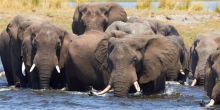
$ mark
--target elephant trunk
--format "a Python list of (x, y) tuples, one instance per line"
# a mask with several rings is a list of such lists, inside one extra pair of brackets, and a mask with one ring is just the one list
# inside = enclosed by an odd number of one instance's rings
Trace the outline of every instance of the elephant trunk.
[(122, 97), (127, 96), (130, 86), (131, 86), (130, 82), (120, 81), (113, 81), (114, 95), (118, 97)]
[(50, 80), (52, 72), (52, 69), (48, 68), (50, 66), (46, 65), (43, 65), (38, 67), (40, 81), (40, 85), (41, 89), (45, 89), (49, 88)]
[(204, 67), (205, 69), (206, 60), (202, 61), (199, 61), (195, 71), (194, 78), (195, 79), (197, 80), (196, 84), (201, 85), (205, 84), (204, 83), (205, 74), (205, 70)]

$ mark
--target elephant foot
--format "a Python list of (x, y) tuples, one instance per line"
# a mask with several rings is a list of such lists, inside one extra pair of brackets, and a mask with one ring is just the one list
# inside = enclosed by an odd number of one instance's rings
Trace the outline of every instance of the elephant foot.
[(20, 82), (16, 82), (15, 85), (16, 88), (20, 88), (21, 87), (21, 83)]
[(142, 95), (142, 91), (138, 91), (134, 93), (133, 96), (138, 96)]
[(201, 107), (205, 107), (205, 103), (203, 99), (200, 103), (199, 101), (199, 103)]

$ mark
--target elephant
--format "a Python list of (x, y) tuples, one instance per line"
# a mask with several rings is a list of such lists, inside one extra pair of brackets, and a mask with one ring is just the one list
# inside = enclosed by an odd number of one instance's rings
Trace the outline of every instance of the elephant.
[(191, 86), (199, 85), (203, 85), (204, 84), (205, 72), (204, 73), (206, 63), (209, 56), (212, 53), (216, 50), (220, 42), (220, 33), (215, 31), (209, 31), (211, 32), (202, 33), (197, 36), (194, 41), (190, 49), (190, 68), (193, 75), (193, 80)]
[(97, 95), (101, 95), (107, 92), (113, 87), (115, 97), (116, 96), (122, 97), (127, 96), (128, 92), (133, 84), (138, 93), (142, 89), (144, 94), (147, 95), (162, 91), (165, 89), (165, 80), (177, 80), (179, 71), (181, 67), (179, 56), (179, 49), (176, 44), (171, 40), (167, 38), (156, 35), (133, 35), (129, 34), (131, 35), (126, 35), (122, 38), (110, 38), (108, 46), (108, 59), (110, 71), (110, 78), (107, 87), (103, 91), (93, 94)]
[(105, 32), (110, 32), (114, 30), (117, 30), (125, 32), (129, 34), (144, 34), (153, 35), (154, 33), (152, 30), (150, 25), (146, 23), (138, 23), (134, 22), (136, 23), (132, 23), (126, 22), (127, 23), (120, 21), (116, 21), (114, 22), (109, 26), (108, 27)]
[(104, 32), (108, 26), (114, 22), (115, 21), (121, 21), (126, 22), (127, 20), (127, 15), (124, 9), (119, 5), (115, 3), (85, 3), (78, 5), (74, 13), (72, 25), (72, 30), (74, 34), (80, 35), (90, 30), (98, 30)]
[(213, 105), (218, 103), (220, 102), (219, 97), (220, 99), (220, 80), (219, 82), (220, 76), (220, 71), (219, 67), (220, 67), (219, 63), (220, 59), (220, 50), (217, 50), (211, 54), (210, 55), (207, 60), (205, 67), (205, 80), (204, 87), (207, 93), (207, 94), (211, 99), (209, 103), (208, 102), (207, 106), (213, 106)]
[(11, 85), (19, 86), (20, 84), (20, 82), (18, 78), (14, 73), (13, 75), (11, 60), (9, 56), (10, 56), (10, 46), (9, 44), (10, 38), (7, 32), (6, 33), (6, 29), (4, 29), (0, 35), (0, 53), (1, 59), (5, 73), (8, 84), (8, 86), (13, 86)]
[(36, 89), (49, 89), (47, 88), (60, 89), (64, 87), (65, 87), (66, 83), (64, 71), (64, 65), (67, 55), (67, 48), (69, 44), (72, 40), (72, 38), (77, 37), (74, 35), (69, 33), (63, 29), (59, 27), (49, 23), (35, 23), (27, 28), (24, 33), (23, 35), (22, 48), (22, 54), (24, 63), (26, 68), (25, 68), (28, 72), (31, 85), (31, 88)]
[(99, 90), (103, 89), (107, 84), (109, 79), (110, 73), (109, 75), (108, 69), (107, 56), (108, 40), (112, 34), (106, 33), (99, 31), (95, 30), (91, 30), (82, 35), (78, 36), (77, 38), (73, 39), (68, 48), (68, 55), (67, 60), (64, 67), (65, 67), (66, 78), (67, 82), (67, 89), (71, 91), (88, 91), (92, 88)]

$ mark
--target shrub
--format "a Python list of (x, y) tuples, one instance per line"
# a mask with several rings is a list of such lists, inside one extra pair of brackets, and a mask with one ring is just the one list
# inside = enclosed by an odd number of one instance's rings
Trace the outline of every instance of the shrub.
[(192, 4), (190, 8), (190, 10), (195, 11), (200, 11), (204, 10), (204, 7), (202, 3), (198, 2), (193, 4)]
[(61, 8), (61, 0), (50, 0), (49, 3), (49, 8)]
[(176, 7), (177, 0), (159, 0), (159, 8), (166, 9), (174, 9), (175, 5)]
[(139, 9), (150, 9), (152, 0), (137, 0), (137, 3), (136, 8)]
[(220, 13), (220, 5), (219, 3), (216, 7), (215, 11), (218, 13)]

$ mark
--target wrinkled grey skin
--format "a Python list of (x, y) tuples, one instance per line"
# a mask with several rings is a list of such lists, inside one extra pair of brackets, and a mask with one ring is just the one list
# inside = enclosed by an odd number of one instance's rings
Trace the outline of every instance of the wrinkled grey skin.
[(74, 34), (80, 35), (87, 31), (94, 30), (96, 30), (104, 32), (109, 25), (115, 21), (122, 21), (126, 22), (127, 20), (127, 15), (125, 11), (119, 4), (113, 3), (85, 3), (78, 5), (74, 13), (72, 26), (72, 30)]
[(27, 76), (24, 76), (22, 73), (22, 64), (21, 47), (21, 40), (18, 36), (23, 33), (25, 29), (29, 26), (30, 26), (31, 22), (30, 24), (31, 20), (29, 18), (18, 15), (19, 16), (14, 17), (7, 26), (6, 31), (10, 38), (9, 45), (10, 54), (8, 59), (10, 59), (13, 68), (12, 69), (13, 74), (14, 74), (19, 78), (20, 82), (20, 86), (23, 87), (27, 87), (28, 85)]
[(191, 48), (190, 49), (190, 68), (192, 72), (194, 79), (197, 79), (198, 82), (197, 85), (203, 85), (204, 83), (205, 71), (204, 73), (205, 65), (210, 54), (214, 52), (217, 48), (220, 42), (220, 33), (218, 32), (206, 32), (208, 33), (199, 34), (197, 38), (196, 37), (193, 43)]
[(109, 56), (108, 58), (111, 69), (111, 76), (108, 84), (112, 86), (114, 91), (114, 96), (127, 96), (128, 91), (135, 81), (138, 81), (140, 84), (144, 94), (151, 94), (165, 89), (165, 80), (177, 80), (178, 76), (179, 70), (181, 66), (179, 59), (179, 49), (176, 44), (172, 41), (164, 37), (153, 36), (139, 35), (127, 35), (129, 36), (120, 39), (112, 38), (110, 39), (108, 49)]
[(9, 86), (14, 85), (21, 85), (19, 84), (20, 82), (18, 78), (15, 74), (13, 74), (11, 61), (10, 54), (10, 46), (9, 44), (10, 38), (8, 34), (5, 29), (4, 29), (0, 35), (0, 53), (1, 59), (5, 73), (7, 81)]
[(110, 32), (114, 30), (116, 30), (124, 32), (130, 34), (144, 34), (153, 35), (154, 33), (152, 30), (150, 25), (146, 23), (136, 23), (138, 22), (133, 23), (125, 22), (127, 23), (120, 21), (116, 21), (114, 22), (109, 26), (108, 27), (105, 32)]
[(219, 97), (220, 99), (220, 80), (219, 82), (220, 78), (220, 50), (216, 50), (215, 52), (210, 55), (207, 61), (205, 68), (205, 82), (204, 87), (206, 91), (208, 96), (215, 101), (215, 105), (216, 104), (220, 102)]
[[(35, 89), (47, 89), (51, 87), (55, 89), (59, 89), (64, 87), (65, 85), (65, 78), (63, 70), (64, 66), (64, 64), (67, 54), (67, 48), (71, 40), (74, 36), (75, 35), (70, 34), (64, 30), (58, 27), (48, 23), (37, 23), (32, 25), (27, 29), (26, 30), (24, 34), (24, 39), (22, 43), (22, 53), (25, 65), (27, 69), (28, 73), (30, 77), (31, 87)], [(61, 74), (60, 72), (59, 74), (55, 68), (57, 64), (61, 70)], [(29, 72), (31, 67), (34, 63), (36, 66), (32, 72)]]
[(68, 50), (68, 54), (67, 61), (65, 64), (65, 71), (67, 80), (67, 84), (68, 90), (75, 91), (87, 91), (91, 89), (91, 87), (92, 87), (99, 90), (104, 88), (107, 84), (109, 79), (109, 74), (108, 70), (107, 57), (108, 37), (109, 36), (105, 33), (100, 31), (98, 31), (92, 30), (94, 31), (89, 31), (82, 35), (74, 39), (73, 40), (70, 44)]

